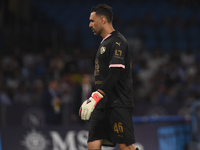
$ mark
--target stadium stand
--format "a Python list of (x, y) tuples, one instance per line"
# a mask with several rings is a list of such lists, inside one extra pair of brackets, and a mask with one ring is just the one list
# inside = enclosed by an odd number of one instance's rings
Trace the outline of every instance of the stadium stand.
[[(136, 110), (136, 115), (182, 115), (189, 114), (189, 108), (194, 101), (200, 97), (199, 92), (200, 83), (198, 74), (200, 70), (199, 66), (200, 30), (199, 26), (200, 16), (200, 8), (189, 5), (181, 5), (172, 1), (163, 1), (154, 0), (150, 2), (146, 0), (140, 1), (118, 1), (109, 1), (108, 3), (113, 6), (114, 15), (114, 24), (127, 38), (133, 46), (132, 50), (134, 54), (133, 77), (134, 81), (133, 85), (137, 107)], [(16, 100), (18, 95), (28, 100), (24, 103), (40, 105), (40, 96), (45, 86), (45, 80), (50, 73), (62, 82), (61, 89), (64, 96), (68, 98), (67, 105), (76, 105), (73, 101), (77, 86), (81, 84), (81, 75), (85, 73), (92, 74), (93, 70), (93, 58), (97, 47), (101, 39), (93, 35), (88, 26), (89, 22), (89, 11), (92, 6), (99, 2), (98, 0), (94, 1), (88, 0), (84, 1), (44, 0), (31, 0), (31, 13), (30, 23), (19, 19), (17, 23), (15, 16), (11, 14), (2, 31), (2, 49), (0, 58), (1, 64), (0, 76), (1, 94), (6, 102), (5, 105), (16, 105), (24, 102)], [(141, 111), (142, 106), (147, 111)], [(74, 113), (72, 108), (70, 116)]]

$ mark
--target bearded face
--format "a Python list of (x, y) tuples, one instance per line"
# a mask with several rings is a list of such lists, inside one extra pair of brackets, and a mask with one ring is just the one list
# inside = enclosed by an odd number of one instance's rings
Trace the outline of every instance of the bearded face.
[(94, 34), (95, 35), (101, 35), (102, 31), (102, 26), (101, 21), (102, 17), (97, 15), (96, 16), (96, 12), (92, 12), (90, 15), (90, 20), (89, 18), (90, 22), (89, 27), (90, 27)]

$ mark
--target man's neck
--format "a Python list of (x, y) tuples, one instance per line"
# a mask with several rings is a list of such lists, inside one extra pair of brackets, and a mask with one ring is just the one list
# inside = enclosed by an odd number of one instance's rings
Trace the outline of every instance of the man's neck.
[(112, 27), (114, 26), (110, 26), (106, 28), (104, 28), (104, 32), (102, 32), (101, 36), (103, 39), (107, 36), (114, 31), (116, 30)]

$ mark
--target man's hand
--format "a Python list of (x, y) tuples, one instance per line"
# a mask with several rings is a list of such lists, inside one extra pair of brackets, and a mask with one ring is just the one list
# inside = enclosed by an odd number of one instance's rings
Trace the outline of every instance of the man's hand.
[(103, 99), (103, 96), (100, 92), (96, 91), (94, 92), (93, 92), (90, 98), (84, 102), (83, 103), (79, 111), (79, 116), (81, 116), (81, 119), (84, 120), (89, 120), (90, 117), (92, 112), (93, 112), (94, 109), (97, 104), (102, 97)]

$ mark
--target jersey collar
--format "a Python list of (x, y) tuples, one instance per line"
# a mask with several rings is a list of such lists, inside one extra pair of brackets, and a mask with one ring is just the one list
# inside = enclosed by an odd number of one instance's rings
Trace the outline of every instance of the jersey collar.
[(113, 34), (108, 34), (101, 42), (101, 43), (106, 39), (112, 35)]

